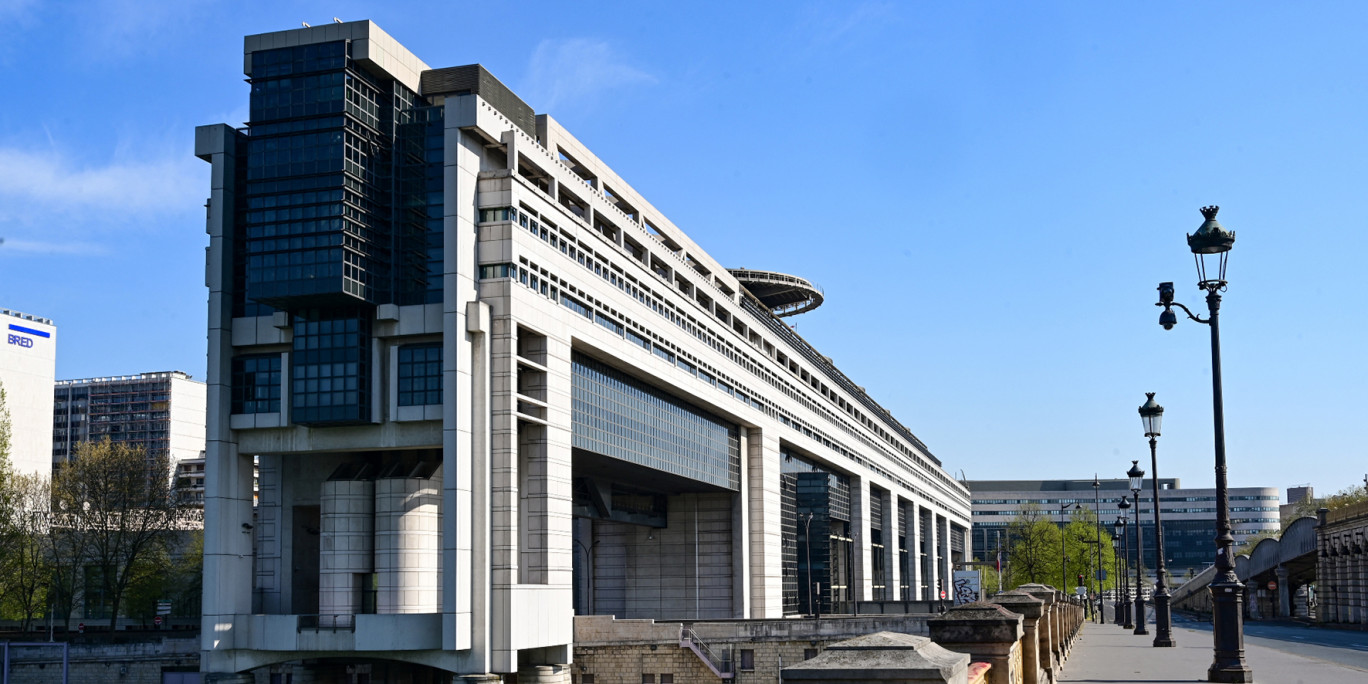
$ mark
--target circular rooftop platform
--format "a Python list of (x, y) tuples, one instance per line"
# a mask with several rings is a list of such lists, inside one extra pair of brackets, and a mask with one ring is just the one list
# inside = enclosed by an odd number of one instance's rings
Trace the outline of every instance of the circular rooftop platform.
[(820, 306), (824, 300), (823, 294), (820, 288), (805, 279), (783, 273), (740, 268), (728, 270), (742, 285), (777, 317), (786, 317), (810, 311)]

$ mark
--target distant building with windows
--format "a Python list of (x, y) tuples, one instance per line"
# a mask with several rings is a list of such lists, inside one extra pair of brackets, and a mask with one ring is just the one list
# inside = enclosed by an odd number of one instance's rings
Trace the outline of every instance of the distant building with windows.
[(197, 459), (202, 463), (205, 441), (206, 386), (181, 370), (57, 381), (52, 391), (53, 405), (51, 413), (51, 468), (74, 458), (80, 442), (105, 440), (144, 449), (149, 456), (166, 454), (174, 470), (179, 462)]
[[(971, 492), (973, 514), (973, 555), (983, 560), (995, 555), (997, 539), (1008, 544), (1008, 525), (1026, 506), (1035, 505), (1046, 518), (1057, 523), (1069, 521), (1066, 513), (1061, 519), (1061, 507), (1080, 503), (1088, 510), (1094, 510), (1095, 496), (1091, 480), (971, 480), (967, 482)], [(1216, 489), (1182, 489), (1178, 478), (1159, 478), (1160, 497), (1167, 567), (1171, 574), (1202, 568), (1215, 562)], [(1230, 518), (1236, 543), (1257, 533), (1280, 530), (1278, 488), (1248, 487), (1229, 489)], [(1156, 566), (1156, 538), (1154, 532), (1152, 481), (1145, 479), (1140, 495), (1140, 517), (1146, 569), (1151, 573)], [(1116, 505), (1122, 496), (1131, 497), (1128, 479), (1099, 480), (1100, 521), (1109, 527), (1123, 513)], [(1125, 511), (1129, 524), (1134, 524), (1135, 508)]]

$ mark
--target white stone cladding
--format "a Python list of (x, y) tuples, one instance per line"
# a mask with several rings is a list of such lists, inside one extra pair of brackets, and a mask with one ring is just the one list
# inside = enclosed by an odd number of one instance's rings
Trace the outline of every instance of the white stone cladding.
[(438, 566), (440, 557), (439, 508), (441, 497), (437, 482), (430, 478), (380, 478), (374, 484), (374, 530), (375, 534), (374, 567), (377, 577), (377, 613), (437, 613), (440, 607)]
[[(515, 126), (477, 93), (445, 96), (443, 303), (411, 306), (382, 305), (375, 318), (372, 422), (318, 429), (290, 423), (287, 381), (278, 414), (229, 415), (230, 361), (234, 354), (279, 354), (288, 370), (291, 332), (285, 317), (231, 318), (234, 133), (226, 127), (198, 128), (196, 153), (215, 164), (209, 211), (210, 353), (208, 472), (219, 481), (206, 485), (205, 663), (210, 671), (240, 671), (290, 658), (359, 654), (431, 665), (459, 673), (514, 673), (529, 665), (569, 663), (576, 587), (596, 611), (609, 610), (676, 618), (783, 618), (781, 446), (849, 477), (852, 488), (852, 535), (857, 545), (854, 598), (872, 599), (869, 504), (871, 487), (892, 502), (926, 514), (942, 523), (926, 542), (934, 584), (948, 583), (949, 527), (969, 528), (969, 495), (907, 430), (788, 328), (754, 307), (730, 274), (549, 116), (537, 117), (537, 138)], [(739, 490), (669, 494), (664, 528), (575, 517), (572, 353), (599, 359), (647, 386), (736, 426), (740, 443)], [(297, 633), (292, 620), (308, 612), (295, 560), (309, 541), (306, 518), (319, 503), (320, 481), (336, 464), (356, 454), (440, 453), (441, 468), (431, 480), (381, 477), (374, 484), (377, 615), (356, 614), (355, 631), (344, 636)], [(442, 405), (404, 408), (395, 399), (399, 346), (440, 341), (442, 352)], [(261, 454), (261, 530), (247, 536), (238, 527), (251, 516), (249, 486), (240, 475), (252, 454)], [(330, 40), (324, 27), (249, 39), (249, 45), (292, 45)], [(898, 536), (885, 524), (887, 583), (897, 587)], [(508, 208), (543, 225), (535, 234), (518, 218), (481, 221), (480, 209)], [(379, 630), (382, 617), (390, 629), (423, 628), (424, 637), (403, 645)], [(337, 30), (360, 41), (364, 23)], [(915, 551), (908, 570), (918, 580), (924, 576)], [(907, 544), (917, 550), (922, 535), (908, 533)], [(515, 269), (493, 277), (482, 267)]]
[(331, 480), (322, 482), (320, 500), (319, 615), (351, 615), (362, 611), (360, 576), (376, 572), (377, 483), (365, 480)]

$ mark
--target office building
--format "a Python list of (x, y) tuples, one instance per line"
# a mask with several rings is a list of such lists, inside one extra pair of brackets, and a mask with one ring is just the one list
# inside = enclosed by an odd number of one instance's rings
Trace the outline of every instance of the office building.
[(52, 446), (52, 388), (55, 377), (57, 330), (52, 320), (7, 309), (0, 309), (0, 324), (4, 327), (5, 343), (0, 346), (0, 385), (5, 391), (11, 431), (10, 460), (15, 473), (50, 474)]
[[(824, 612), (850, 610), (855, 599), (931, 597), (946, 589), (969, 526), (969, 495), (917, 437), (780, 319), (821, 304), (821, 293), (801, 278), (768, 271), (728, 271), (547, 114), (538, 114), (480, 65), (432, 69), (369, 21), (358, 21), (251, 36), (244, 41), (252, 120), (244, 130), (217, 124), (196, 129), (196, 154), (213, 165), (208, 209), (210, 302), (203, 663), (215, 681), (285, 667), (324, 678), (361, 670), (423, 681), (569, 664), (575, 613), (648, 618), (783, 618), (818, 603)], [(259, 457), (259, 504), (252, 519), (252, 457)]]
[(200, 458), (205, 446), (206, 385), (181, 371), (170, 371), (59, 381), (55, 383), (53, 409), (51, 413), (52, 467), (74, 458), (80, 442), (108, 440), (144, 450), (149, 457), (167, 456), (172, 470), (182, 460)]
[[(1059, 523), (1068, 521), (1068, 514), (1060, 515), (1064, 506), (1081, 505), (1091, 512), (1095, 507), (1093, 480), (972, 480), (967, 482), (973, 500), (973, 555), (983, 560), (995, 555), (997, 538), (1007, 547), (1009, 523), (1027, 506), (1036, 506), (1046, 519)], [(1173, 576), (1180, 577), (1190, 569), (1199, 570), (1215, 561), (1216, 489), (1183, 489), (1178, 478), (1159, 478), (1159, 486), (1167, 568)], [(1277, 488), (1247, 487), (1228, 489), (1232, 530), (1237, 543), (1254, 534), (1279, 530), (1279, 496)], [(1156, 565), (1156, 538), (1154, 532), (1152, 481), (1146, 478), (1139, 496), (1141, 531), (1147, 572), (1152, 574)], [(1099, 480), (1100, 520), (1108, 526), (1124, 513), (1116, 505), (1123, 495), (1131, 500), (1128, 479)], [(1132, 508), (1124, 512), (1128, 519), (1133, 525), (1136, 510)]]

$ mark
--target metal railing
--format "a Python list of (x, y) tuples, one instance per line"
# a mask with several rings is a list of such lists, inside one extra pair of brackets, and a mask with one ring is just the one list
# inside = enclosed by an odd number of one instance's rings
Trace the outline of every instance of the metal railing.
[(351, 614), (338, 614), (334, 615), (297, 615), (297, 633), (308, 630), (317, 631), (355, 631), (355, 616)]
[(717, 653), (701, 640), (693, 630), (684, 626), (681, 630), (681, 641), (697, 653), (710, 667), (717, 675), (729, 678), (732, 672), (732, 661), (730, 652)]

